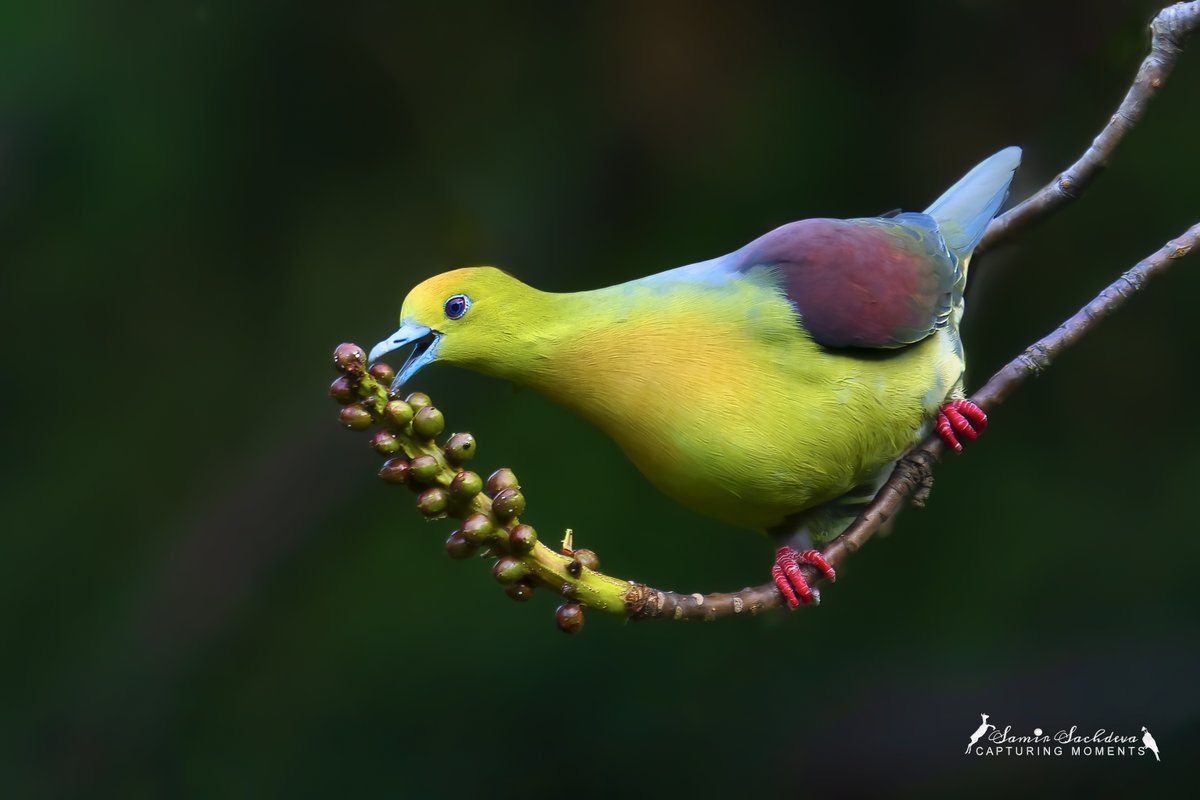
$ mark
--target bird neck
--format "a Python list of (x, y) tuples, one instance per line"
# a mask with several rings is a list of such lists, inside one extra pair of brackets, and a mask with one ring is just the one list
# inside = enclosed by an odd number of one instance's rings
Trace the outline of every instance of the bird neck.
[(577, 382), (583, 372), (607, 360), (607, 353), (617, 343), (620, 312), (613, 300), (611, 288), (574, 293), (550, 293), (533, 290), (526, 299), (524, 312), (510, 316), (517, 324), (501, 337), (503, 352), (488, 358), (484, 371), (519, 384), (537, 389), (565, 402), (581, 388)]
[(714, 313), (713, 287), (665, 280), (643, 280), (586, 292), (559, 294), (537, 292), (528, 298), (528, 313), (520, 314), (520, 329), (508, 332), (504, 353), (490, 362), (483, 371), (538, 390), (606, 430), (623, 424), (632, 415), (668, 414), (674, 399), (660, 390), (662, 381), (678, 383), (708, 380), (696, 363), (695, 352), (718, 353), (733, 336), (736, 316)]

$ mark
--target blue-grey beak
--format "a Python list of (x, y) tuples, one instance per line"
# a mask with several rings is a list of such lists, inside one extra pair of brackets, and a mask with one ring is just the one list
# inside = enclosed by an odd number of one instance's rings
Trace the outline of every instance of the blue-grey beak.
[(436, 360), (437, 350), (441, 334), (428, 327), (404, 321), (397, 331), (373, 347), (368, 357), (369, 362), (373, 363), (385, 354), (412, 344), (414, 346), (407, 359), (398, 372), (389, 389), (393, 392), (398, 389), (423, 367)]

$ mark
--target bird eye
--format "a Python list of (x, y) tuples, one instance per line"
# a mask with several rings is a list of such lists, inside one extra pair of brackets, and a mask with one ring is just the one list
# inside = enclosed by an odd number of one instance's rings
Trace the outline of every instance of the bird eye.
[(447, 299), (444, 305), (444, 312), (447, 318), (454, 320), (461, 318), (466, 312), (470, 306), (471, 302), (467, 296), (462, 294), (457, 294)]

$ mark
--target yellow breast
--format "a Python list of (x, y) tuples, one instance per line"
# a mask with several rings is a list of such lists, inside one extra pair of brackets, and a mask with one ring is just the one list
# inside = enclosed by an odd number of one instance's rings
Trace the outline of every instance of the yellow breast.
[(654, 485), (686, 506), (736, 525), (766, 529), (790, 515), (843, 494), (907, 450), (923, 433), (929, 418), (962, 376), (962, 364), (947, 330), (911, 347), (857, 355), (823, 349), (804, 333), (789, 303), (766, 288), (749, 284), (736, 287), (697, 287), (667, 292), (654, 287), (621, 287), (573, 295), (571, 321), (545, 333), (539, 368), (526, 381), (593, 422), (613, 438)]

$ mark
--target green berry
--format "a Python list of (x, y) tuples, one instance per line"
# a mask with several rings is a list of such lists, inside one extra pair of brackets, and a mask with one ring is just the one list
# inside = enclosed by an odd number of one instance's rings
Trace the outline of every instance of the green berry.
[(383, 413), (385, 420), (397, 429), (402, 430), (412, 421), (414, 414), (413, 408), (405, 402), (400, 400), (392, 400), (385, 405)]
[(475, 454), (476, 447), (474, 437), (469, 433), (456, 433), (451, 436), (444, 446), (444, 451), (448, 461), (456, 465), (460, 465), (471, 459)]
[(486, 514), (476, 513), (467, 517), (463, 522), (461, 530), (465, 538), (474, 543), (481, 543), (493, 535), (494, 527)]
[(505, 593), (512, 599), (518, 601), (527, 601), (532, 597), (534, 586), (527, 580), (519, 580), (505, 588)]
[(499, 582), (507, 584), (512, 583), (524, 577), (528, 574), (528, 568), (519, 560), (510, 556), (504, 556), (497, 561), (493, 568), (493, 575)]
[(417, 502), (418, 510), (427, 517), (434, 518), (444, 516), (449, 502), (449, 494), (443, 487), (431, 487), (422, 492), (419, 496)]
[(348, 374), (362, 374), (365, 368), (366, 355), (362, 349), (353, 343), (343, 343), (336, 348), (334, 354), (334, 363), (338, 371)]
[(344, 427), (353, 430), (364, 430), (370, 427), (372, 423), (372, 417), (369, 411), (361, 404), (355, 403), (341, 409), (339, 413), (339, 420)]
[(381, 362), (376, 362), (370, 366), (368, 372), (378, 383), (382, 384), (385, 388), (390, 386), (395, 377), (395, 372), (388, 364)]
[(528, 525), (522, 524), (514, 527), (509, 533), (509, 542), (511, 550), (515, 553), (522, 555), (532, 551), (537, 541), (537, 535), (534, 529)]
[(583, 626), (584, 620), (582, 606), (574, 601), (560, 605), (556, 611), (556, 622), (560, 630), (571, 635), (580, 632)]
[(402, 457), (398, 457), (387, 460), (380, 470), (379, 477), (389, 483), (401, 485), (407, 482), (410, 472), (410, 467), (408, 461)]
[(479, 475), (469, 471), (461, 471), (455, 475), (450, 484), (450, 493), (455, 499), (468, 500), (476, 496), (482, 491), (483, 483)]
[(440, 465), (435, 457), (430, 455), (419, 455), (411, 460), (410, 465), (410, 474), (419, 482), (423, 484), (429, 484), (434, 482), (440, 473), (441, 469)]
[(525, 511), (525, 499), (519, 490), (514, 488), (506, 488), (495, 496), (492, 505), (493, 512), (500, 520), (508, 520), (519, 516)]
[(505, 468), (501, 468), (492, 473), (487, 482), (487, 489), (490, 494), (497, 495), (504, 490), (509, 488), (520, 489), (515, 473), (511, 469)]
[(349, 376), (343, 375), (336, 378), (330, 386), (329, 391), (330, 396), (342, 405), (346, 405), (355, 402), (358, 398), (355, 382)]
[(395, 435), (387, 431), (379, 430), (371, 437), (371, 445), (380, 455), (390, 456), (399, 452), (401, 448), (400, 442)]
[(406, 402), (415, 410), (429, 406), (433, 403), (427, 394), (419, 392), (413, 392), (406, 397)]
[(452, 559), (461, 560), (471, 557), (477, 550), (477, 545), (468, 540), (459, 529), (450, 534), (446, 541), (445, 546), (447, 553)]
[(429, 440), (439, 435), (445, 427), (445, 420), (441, 411), (432, 406), (426, 406), (417, 410), (413, 419), (412, 424), (414, 434), (423, 439)]

